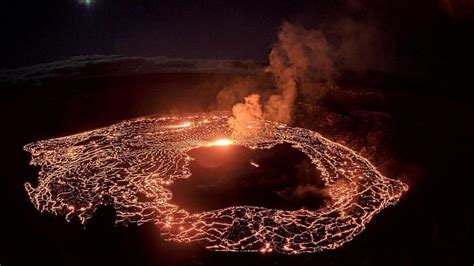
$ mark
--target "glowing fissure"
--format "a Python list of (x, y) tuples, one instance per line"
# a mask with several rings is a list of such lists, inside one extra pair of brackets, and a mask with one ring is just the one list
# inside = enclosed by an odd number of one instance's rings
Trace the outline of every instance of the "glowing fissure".
[[(162, 236), (166, 240), (180, 242), (198, 242), (215, 251), (249, 252), (278, 252), (288, 254), (307, 253), (336, 248), (349, 241), (363, 230), (373, 216), (387, 206), (396, 204), (408, 186), (402, 182), (384, 177), (365, 159), (343, 146), (330, 141), (313, 131), (268, 121), (248, 122), (253, 128), (258, 128), (258, 134), (251, 134), (243, 137), (233, 135), (228, 123), (229, 113), (209, 113), (184, 116), (160, 117), (145, 117), (126, 121), (107, 127), (70, 136), (31, 143), (24, 147), (32, 156), (31, 164), (41, 166), (36, 189), (28, 182), (25, 187), (32, 202), (38, 210), (66, 216), (67, 221), (77, 217), (84, 224), (90, 219), (97, 208), (102, 205), (112, 205), (116, 211), (118, 224), (142, 224), (151, 221), (161, 228)], [(190, 213), (181, 207), (169, 203), (173, 193), (166, 187), (179, 178), (192, 178), (188, 167), (192, 158), (186, 153), (192, 149), (212, 145), (240, 145), (254, 149), (266, 149), (285, 142), (289, 143), (307, 155), (319, 171), (332, 199), (331, 203), (321, 209), (312, 211), (304, 209), (289, 211), (252, 206), (236, 206), (198, 213)]]
[(234, 142), (232, 140), (228, 139), (219, 139), (217, 140), (212, 142), (207, 145), (210, 146), (226, 146), (234, 144)]

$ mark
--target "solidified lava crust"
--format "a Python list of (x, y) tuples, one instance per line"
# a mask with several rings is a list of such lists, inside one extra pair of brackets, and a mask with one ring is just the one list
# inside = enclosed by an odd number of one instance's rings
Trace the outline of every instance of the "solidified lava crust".
[[(31, 201), (38, 210), (59, 215), (65, 215), (67, 220), (77, 217), (85, 225), (100, 205), (110, 205), (115, 208), (117, 216), (116, 224), (140, 224), (151, 222), (160, 227), (164, 239), (177, 242), (199, 242), (211, 250), (235, 252), (276, 252), (288, 254), (308, 253), (337, 248), (352, 239), (362, 231), (373, 216), (386, 207), (397, 203), (408, 186), (400, 181), (389, 179), (380, 174), (367, 160), (346, 147), (333, 142), (310, 130), (292, 127), (269, 121), (248, 121), (247, 126), (250, 133), (244, 136), (236, 136), (228, 125), (229, 113), (206, 113), (202, 114), (162, 117), (145, 117), (125, 121), (106, 127), (74, 135), (29, 143), (23, 148), (32, 154), (31, 164), (40, 166), (38, 187), (34, 187), (29, 183), (24, 184)], [(304, 209), (289, 211), (252, 206), (237, 206), (191, 214), (183, 208), (169, 203), (173, 193), (167, 188), (178, 179), (192, 178), (189, 168), (191, 158), (186, 152), (196, 148), (230, 143), (253, 149), (268, 149), (278, 144), (288, 143), (308, 156), (321, 175), (331, 199), (330, 203), (318, 210), (308, 210)]]

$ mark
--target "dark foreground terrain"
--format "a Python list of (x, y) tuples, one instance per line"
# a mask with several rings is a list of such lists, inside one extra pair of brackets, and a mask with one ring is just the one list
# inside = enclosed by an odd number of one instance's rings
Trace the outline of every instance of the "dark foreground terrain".
[[(106, 207), (99, 210), (94, 220), (85, 228), (77, 222), (69, 223), (63, 218), (37, 211), (30, 202), (23, 186), (25, 181), (35, 182), (38, 169), (29, 166), (29, 155), (21, 149), (24, 144), (37, 140), (63, 136), (111, 124), (129, 118), (158, 113), (181, 113), (214, 110), (217, 93), (228, 83), (249, 77), (232, 74), (163, 73), (135, 76), (69, 78), (1, 84), (2, 139), (1, 210), (0, 265), (6, 265), (270, 265), (472, 265), (473, 218), (472, 197), (472, 161), (473, 111), (471, 101), (447, 85), (374, 76), (342, 82), (338, 89), (316, 103), (299, 99), (295, 116), (295, 125), (312, 129), (335, 141), (345, 144), (369, 159), (387, 177), (400, 179), (409, 185), (410, 189), (397, 206), (387, 208), (370, 222), (366, 230), (346, 245), (336, 250), (313, 254), (290, 256), (274, 254), (246, 254), (209, 252), (198, 246), (163, 242), (156, 227), (151, 224), (130, 227), (114, 226), (114, 210)], [(209, 193), (219, 198), (215, 191), (197, 191), (189, 185), (190, 194), (203, 197), (202, 193)], [(204, 200), (194, 206), (197, 210), (207, 204)], [(255, 199), (247, 198), (243, 202), (253, 203)], [(296, 206), (285, 206), (290, 209)]]

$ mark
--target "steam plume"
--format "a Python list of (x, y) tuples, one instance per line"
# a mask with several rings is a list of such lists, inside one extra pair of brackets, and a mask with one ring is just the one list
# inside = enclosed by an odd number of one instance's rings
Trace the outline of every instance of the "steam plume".
[(271, 95), (265, 105), (265, 118), (279, 122), (290, 123), (292, 119), (293, 106), (298, 93), (298, 89), (305, 90), (314, 89), (314, 86), (320, 87), (332, 85), (334, 76), (336, 72), (331, 55), (332, 51), (330, 46), (325, 36), (321, 31), (315, 30), (310, 30), (285, 22), (284, 23), (278, 35), (278, 42), (272, 50), (269, 57), (270, 63), (266, 70), (273, 75), (275, 83), (279, 93)]
[(234, 118), (229, 121), (234, 130), (240, 133), (248, 129), (239, 127), (240, 122), (247, 120), (265, 119), (285, 123), (291, 123), (294, 104), (300, 90), (305, 94), (323, 89), (332, 86), (336, 72), (333, 60), (332, 50), (324, 34), (318, 30), (309, 30), (296, 25), (284, 22), (278, 35), (278, 41), (273, 48), (269, 56), (269, 65), (265, 70), (272, 75), (276, 91), (271, 94), (265, 103), (261, 107), (259, 95), (253, 94), (245, 98), (245, 103), (236, 104), (232, 109)]
[[(232, 109), (233, 115), (234, 117), (229, 118), (229, 123), (233, 129), (235, 134), (242, 136), (250, 134), (258, 130), (258, 122), (262, 120), (263, 116), (262, 110), (260, 102), (260, 96), (257, 94), (252, 94), (244, 98), (246, 102), (235, 104)], [(253, 127), (248, 125), (249, 120), (254, 125)]]

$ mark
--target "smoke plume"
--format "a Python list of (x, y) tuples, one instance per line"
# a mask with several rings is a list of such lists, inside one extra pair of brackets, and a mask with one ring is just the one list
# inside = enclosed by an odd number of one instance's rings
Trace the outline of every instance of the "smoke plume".
[[(248, 129), (240, 127), (242, 121), (251, 120), (255, 120), (264, 118), (270, 120), (285, 123), (291, 123), (294, 104), (300, 91), (305, 95), (315, 95), (315, 92), (321, 92), (332, 86), (337, 73), (333, 61), (333, 51), (327, 40), (325, 35), (319, 30), (309, 30), (288, 22), (284, 22), (278, 34), (278, 41), (274, 46), (269, 55), (269, 66), (265, 69), (267, 73), (271, 74), (275, 89), (267, 98), (263, 104), (260, 104), (260, 96), (255, 93), (245, 98), (245, 103), (237, 103), (232, 109), (234, 117), (229, 121), (234, 130), (240, 133), (244, 133)], [(218, 99), (225, 96), (238, 94), (243, 91), (242, 86), (237, 86), (237, 92), (227, 91), (218, 94)]]
[(219, 110), (227, 110), (232, 109), (233, 106), (241, 101), (248, 95), (249, 95), (252, 88), (256, 88), (258, 86), (257, 82), (253, 79), (249, 78), (239, 78), (236, 80), (232, 80), (221, 89), (218, 93), (216, 97), (216, 108)]
[[(235, 104), (232, 109), (233, 117), (229, 118), (229, 123), (234, 131), (234, 133), (240, 136), (244, 136), (253, 133), (258, 130), (259, 126), (259, 122), (262, 121), (263, 115), (261, 106), (260, 101), (260, 96), (257, 94), (252, 94), (244, 98), (246, 102), (242, 103)], [(248, 121), (253, 122), (249, 125)]]
[(320, 89), (332, 85), (336, 73), (332, 57), (332, 50), (324, 34), (318, 30), (308, 30), (299, 26), (284, 22), (282, 27), (278, 35), (278, 42), (271, 51), (269, 58), (270, 64), (266, 70), (272, 74), (278, 93), (271, 95), (265, 104), (265, 118), (274, 121), (286, 123), (291, 123), (294, 103), (298, 94), (298, 90), (307, 91)]

